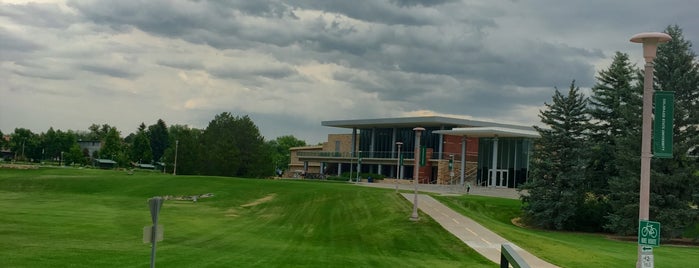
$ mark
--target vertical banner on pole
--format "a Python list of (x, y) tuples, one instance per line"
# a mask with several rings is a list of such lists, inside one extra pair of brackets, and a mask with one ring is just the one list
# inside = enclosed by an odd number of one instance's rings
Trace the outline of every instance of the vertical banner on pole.
[(674, 105), (674, 91), (654, 91), (654, 110), (653, 133), (653, 156), (657, 158), (672, 158), (673, 142), (673, 127)]

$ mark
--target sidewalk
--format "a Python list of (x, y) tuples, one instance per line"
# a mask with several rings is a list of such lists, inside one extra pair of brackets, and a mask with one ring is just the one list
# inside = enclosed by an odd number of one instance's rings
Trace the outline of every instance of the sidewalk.
[[(505, 243), (510, 244), (521, 257), (532, 267), (558, 267), (538, 258), (472, 220), (458, 213), (447, 207), (428, 195), (418, 194), (418, 207), (423, 213), (427, 214), (455, 236), (482, 255), (496, 263), (500, 263), (500, 254), (501, 244)], [(413, 203), (414, 194), (410, 193), (402, 193), (403, 197)]]
[[(477, 187), (476, 186), (472, 186), (468, 194), (514, 199), (519, 199), (519, 193), (516, 189), (512, 188)], [(427, 184), (418, 184), (418, 191), (445, 194), (466, 194), (466, 189), (465, 189), (459, 185), (449, 185)], [(397, 184), (391, 183), (372, 183), (360, 182), (358, 185), (371, 187), (395, 189), (397, 185), (399, 190), (414, 190), (415, 186), (411, 183), (402, 183)]]

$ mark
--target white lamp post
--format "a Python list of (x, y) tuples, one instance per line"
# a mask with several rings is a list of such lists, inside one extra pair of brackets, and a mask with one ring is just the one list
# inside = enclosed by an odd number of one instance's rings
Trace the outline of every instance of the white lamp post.
[(421, 133), (426, 129), (421, 127), (417, 127), (413, 129), (415, 131), (415, 135), (414, 162), (414, 172), (413, 176), (414, 182), (414, 202), (413, 211), (410, 219), (413, 221), (419, 220), (418, 211), (418, 185), (419, 175), (420, 141)]
[[(639, 202), (639, 222), (642, 220), (649, 220), (650, 173), (651, 163), (651, 136), (652, 114), (653, 80), (654, 65), (652, 61), (656, 58), (657, 44), (669, 41), (671, 38), (668, 34), (656, 32), (640, 33), (631, 37), (630, 41), (636, 43), (643, 43), (643, 55), (645, 59), (642, 117), (642, 135), (641, 158), (641, 164)], [(641, 268), (642, 248), (641, 244), (638, 247), (638, 257), (636, 266)]]
[(177, 139), (176, 142), (175, 155), (173, 171), (173, 175), (176, 175), (177, 162), (178, 146), (179, 141)]
[(398, 148), (398, 152), (397, 159), (398, 157), (397, 164), (396, 172), (395, 187), (396, 193), (398, 193), (398, 180), (400, 177), (401, 151), (401, 146), (404, 144), (401, 142), (396, 142), (396, 144)]

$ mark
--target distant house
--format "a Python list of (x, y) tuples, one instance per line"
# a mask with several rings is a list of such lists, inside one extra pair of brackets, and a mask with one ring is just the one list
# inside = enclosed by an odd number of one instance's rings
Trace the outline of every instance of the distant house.
[(86, 153), (89, 158), (92, 159), (95, 152), (100, 150), (102, 145), (101, 141), (85, 141), (81, 140), (77, 142), (79, 146), (81, 151), (85, 154)]
[(112, 169), (116, 167), (117, 162), (114, 161), (109, 159), (102, 159), (96, 158), (98, 159), (94, 159), (93, 162), (94, 166), (103, 169)]

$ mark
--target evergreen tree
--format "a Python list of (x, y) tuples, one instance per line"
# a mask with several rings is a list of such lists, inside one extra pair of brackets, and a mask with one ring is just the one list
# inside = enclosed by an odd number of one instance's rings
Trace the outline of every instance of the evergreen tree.
[(200, 153), (203, 149), (200, 145), (202, 132), (200, 129), (190, 128), (185, 125), (170, 125), (169, 130), (170, 144), (166, 150), (161, 160), (167, 164), (167, 169), (169, 173), (173, 172), (175, 157), (175, 150), (177, 150), (177, 169), (176, 174), (186, 175), (203, 174), (201, 170), (203, 166), (206, 167), (207, 163), (201, 160)]
[(656, 159), (652, 160), (651, 197), (650, 216), (663, 223), (663, 235), (674, 237), (680, 236), (687, 227), (698, 222), (697, 215), (697, 210), (691, 208), (697, 205), (695, 195), (699, 194), (699, 177), (696, 173), (699, 168), (696, 159), (688, 157), (688, 152), (699, 144), (699, 65), (696, 60), (696, 55), (692, 50), (692, 44), (683, 38), (682, 31), (677, 25), (666, 27), (666, 31), (673, 39), (669, 42), (658, 47), (658, 55), (655, 61), (655, 72), (656, 90), (675, 91), (673, 138), (673, 157), (669, 159)]
[(120, 135), (116, 127), (109, 127), (106, 134), (102, 147), (99, 152), (100, 158), (113, 160), (117, 161), (121, 154), (121, 140)]
[(596, 78), (597, 82), (592, 88), (589, 104), (589, 112), (593, 123), (592, 127), (590, 152), (596, 157), (592, 157), (588, 171), (591, 187), (596, 194), (601, 196), (609, 194), (608, 179), (619, 176), (618, 152), (621, 148), (622, 139), (639, 135), (640, 131), (642, 100), (642, 87), (637, 83), (634, 67), (630, 64), (628, 55), (617, 51), (609, 69), (600, 71)]
[(141, 123), (136, 133), (133, 138), (133, 143), (131, 147), (131, 152), (130, 159), (135, 162), (142, 163), (152, 163), (153, 157), (150, 140), (146, 131), (146, 127), (144, 123)]
[[(677, 26), (669, 26), (665, 31), (673, 38), (670, 42), (660, 45), (655, 62), (655, 90), (675, 91), (675, 102), (673, 136), (673, 159), (653, 159), (651, 165), (650, 219), (661, 222), (663, 226), (662, 237), (679, 237), (687, 227), (699, 222), (696, 208), (699, 190), (699, 178), (697, 162), (687, 156), (688, 151), (697, 144), (699, 137), (697, 130), (699, 115), (699, 77), (696, 56), (691, 49), (691, 43), (683, 38), (681, 29)], [(638, 223), (638, 197), (640, 173), (640, 131), (634, 131), (624, 141), (624, 146), (618, 151), (620, 175), (610, 182), (612, 213), (608, 216), (609, 222), (606, 227), (610, 230), (623, 235), (631, 235), (637, 233)], [(641, 76), (638, 81), (644, 81)], [(640, 122), (635, 124), (641, 126)]]
[(587, 101), (573, 81), (571, 85), (567, 96), (562, 95), (558, 89), (554, 93), (551, 104), (545, 103), (546, 109), (540, 112), (541, 121), (549, 128), (534, 127), (542, 137), (535, 142), (534, 150), (531, 161), (531, 179), (522, 187), (524, 191), (522, 197), (524, 214), (522, 219), (528, 224), (549, 229), (556, 229), (577, 230), (585, 227), (585, 217), (577, 210), (584, 206), (586, 197), (584, 172), (585, 160), (586, 129), (588, 128)]
[(150, 143), (153, 161), (159, 161), (168, 145), (169, 145), (169, 136), (167, 127), (165, 123), (162, 119), (158, 119), (157, 123), (148, 127), (148, 135), (150, 139)]

